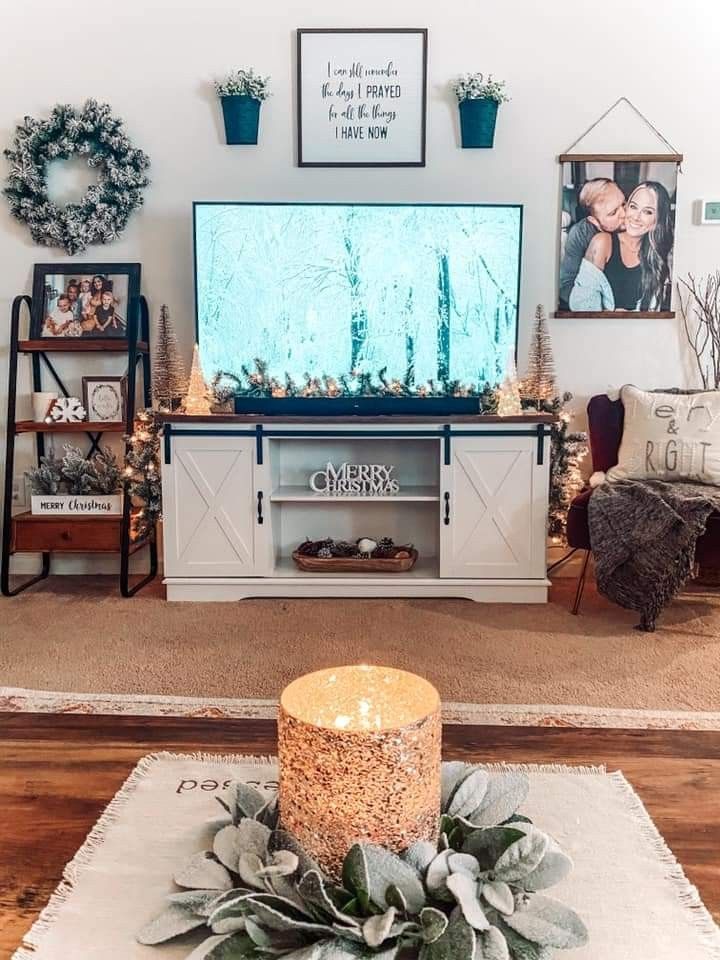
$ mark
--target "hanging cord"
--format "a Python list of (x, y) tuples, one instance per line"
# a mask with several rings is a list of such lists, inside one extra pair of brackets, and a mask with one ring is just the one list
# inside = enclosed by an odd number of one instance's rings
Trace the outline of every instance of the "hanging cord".
[[(564, 155), (568, 154), (586, 137), (622, 102), (626, 103), (663, 144), (674, 154), (679, 154), (677, 150), (659, 131), (641, 111), (626, 97), (622, 96), (617, 100), (593, 123), (564, 151)], [(679, 169), (681, 170), (681, 164), (678, 164)]]

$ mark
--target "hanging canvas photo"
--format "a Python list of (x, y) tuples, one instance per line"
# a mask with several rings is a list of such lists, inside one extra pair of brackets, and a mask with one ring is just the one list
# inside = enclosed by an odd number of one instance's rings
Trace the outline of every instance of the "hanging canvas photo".
[(38, 339), (51, 338), (113, 339), (127, 338), (128, 315), (137, 308), (140, 285), (140, 264), (101, 264), (35, 264), (33, 291), (33, 312), (31, 336)]
[(562, 166), (558, 316), (612, 316), (628, 313), (641, 317), (672, 317), (671, 305), (678, 161), (676, 157), (566, 156), (560, 158)]
[(410, 28), (384, 29), (301, 29), (297, 31), (298, 165), (322, 167), (425, 166), (426, 116), (427, 30)]

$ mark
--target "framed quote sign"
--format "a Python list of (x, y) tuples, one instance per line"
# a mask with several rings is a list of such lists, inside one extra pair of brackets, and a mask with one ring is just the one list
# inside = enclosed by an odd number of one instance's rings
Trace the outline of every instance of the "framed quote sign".
[(427, 79), (427, 30), (410, 28), (379, 29), (351, 28), (347, 29), (301, 29), (297, 30), (298, 166), (341, 167), (425, 166)]

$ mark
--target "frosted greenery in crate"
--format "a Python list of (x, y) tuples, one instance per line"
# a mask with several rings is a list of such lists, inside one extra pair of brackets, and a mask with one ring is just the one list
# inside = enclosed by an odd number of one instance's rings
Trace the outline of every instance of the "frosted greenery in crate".
[(261, 77), (251, 68), (237, 70), (227, 76), (222, 80), (215, 81), (215, 88), (222, 105), (227, 144), (257, 144), (258, 135), (260, 104), (270, 96), (269, 85), (269, 77)]
[(53, 451), (41, 458), (39, 466), (26, 472), (32, 491), (32, 513), (81, 515), (94, 514), (100, 515), (119, 514), (122, 509), (122, 495), (121, 468), (113, 453), (103, 448), (90, 458), (86, 458), (78, 448), (66, 443), (63, 457), (59, 460)]
[(541, 892), (568, 876), (573, 865), (554, 840), (517, 812), (529, 793), (529, 778), (518, 772), (493, 773), (465, 763), (445, 763), (442, 772), (442, 812), (437, 843), (419, 840), (400, 855), (373, 844), (357, 843), (345, 857), (341, 877), (329, 878), (279, 823), (277, 803), (247, 784), (234, 783), (221, 803), (231, 820), (216, 832), (211, 850), (201, 851), (174, 873), (179, 891), (169, 895), (167, 908), (138, 933), (138, 942), (154, 946), (194, 930), (204, 930), (207, 938), (189, 954), (188, 960), (249, 960), (274, 957), (304, 960), (549, 960), (555, 949), (576, 948), (587, 943), (588, 933), (581, 919), (572, 910)]
[(485, 148), (493, 146), (498, 105), (509, 100), (505, 90), (505, 81), (494, 80), (491, 74), (485, 79), (484, 73), (468, 73), (457, 78), (451, 85), (459, 103), (462, 148)]

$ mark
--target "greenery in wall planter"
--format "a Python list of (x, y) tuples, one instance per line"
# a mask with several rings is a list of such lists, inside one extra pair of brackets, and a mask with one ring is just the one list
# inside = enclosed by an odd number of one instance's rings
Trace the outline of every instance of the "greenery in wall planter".
[(489, 74), (486, 81), (482, 73), (471, 73), (461, 76), (451, 84), (459, 102), (461, 137), (462, 148), (489, 148), (493, 146), (497, 113), (499, 104), (510, 99), (504, 91), (505, 81), (495, 81)]
[(260, 77), (251, 67), (248, 71), (242, 69), (235, 71), (222, 80), (215, 81), (215, 88), (222, 105), (227, 144), (257, 144), (261, 102), (270, 96), (269, 85), (269, 77)]

